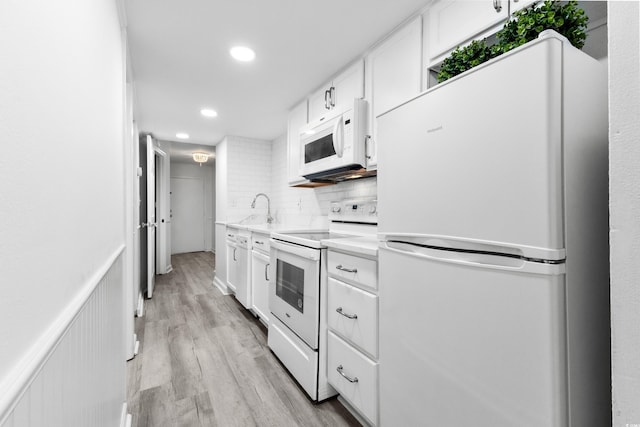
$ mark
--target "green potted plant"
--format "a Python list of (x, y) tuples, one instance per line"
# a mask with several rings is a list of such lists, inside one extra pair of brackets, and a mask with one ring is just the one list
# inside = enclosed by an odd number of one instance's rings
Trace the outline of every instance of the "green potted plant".
[(464, 47), (458, 47), (443, 61), (438, 76), (438, 82), (442, 82), (506, 52), (537, 38), (542, 31), (552, 29), (565, 37), (576, 47), (580, 49), (584, 46), (588, 18), (583, 9), (579, 8), (576, 0), (571, 0), (565, 3), (553, 0), (545, 0), (542, 4), (536, 3), (519, 11), (515, 12), (513, 16), (496, 35), (497, 43), (488, 47), (486, 39), (476, 40)]

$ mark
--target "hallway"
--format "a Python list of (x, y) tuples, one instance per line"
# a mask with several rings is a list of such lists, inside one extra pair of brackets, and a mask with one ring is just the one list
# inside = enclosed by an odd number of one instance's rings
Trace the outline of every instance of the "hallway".
[(173, 272), (157, 277), (153, 299), (145, 301), (145, 315), (136, 319), (136, 333), (141, 344), (139, 354), (127, 363), (129, 412), (133, 415), (133, 427), (180, 426), (359, 426), (358, 422), (333, 398), (321, 404), (313, 404), (267, 347), (267, 329), (231, 296), (224, 296), (212, 285), (214, 254), (205, 251), (172, 256)]

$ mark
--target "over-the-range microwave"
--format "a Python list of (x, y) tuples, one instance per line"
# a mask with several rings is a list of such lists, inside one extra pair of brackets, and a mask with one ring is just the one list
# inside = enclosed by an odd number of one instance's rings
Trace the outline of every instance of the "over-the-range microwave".
[(367, 101), (360, 99), (354, 99), (353, 102), (343, 107), (337, 107), (319, 118), (300, 128), (301, 160), (301, 175), (312, 181), (338, 181), (368, 175), (364, 169), (366, 162), (367, 120)]

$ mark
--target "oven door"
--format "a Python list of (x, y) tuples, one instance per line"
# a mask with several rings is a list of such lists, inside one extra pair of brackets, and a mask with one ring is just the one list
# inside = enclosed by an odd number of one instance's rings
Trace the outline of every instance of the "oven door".
[(269, 282), (269, 307), (271, 312), (314, 350), (318, 348), (320, 267), (321, 252), (322, 251), (271, 239), (271, 265), (275, 270)]

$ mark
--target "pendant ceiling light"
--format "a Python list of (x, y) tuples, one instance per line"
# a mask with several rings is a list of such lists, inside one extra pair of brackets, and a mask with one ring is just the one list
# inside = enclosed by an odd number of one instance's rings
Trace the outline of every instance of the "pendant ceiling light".
[(193, 153), (193, 159), (194, 161), (199, 163), (201, 167), (202, 163), (204, 163), (208, 161), (209, 154), (200, 152), (197, 152)]

